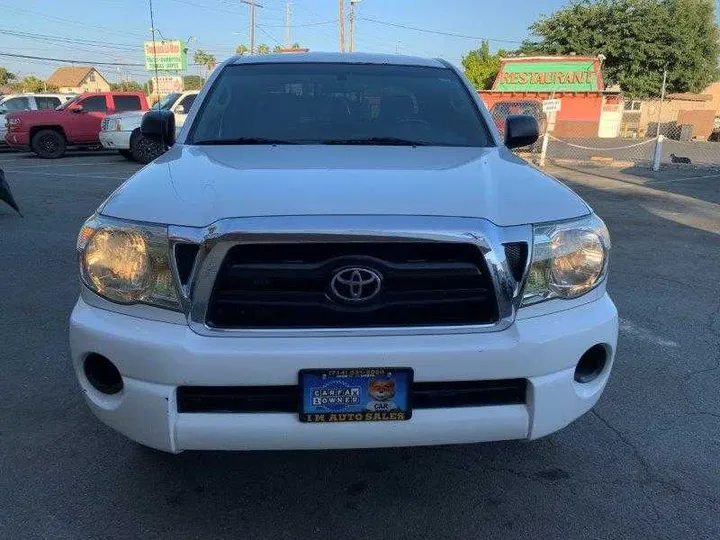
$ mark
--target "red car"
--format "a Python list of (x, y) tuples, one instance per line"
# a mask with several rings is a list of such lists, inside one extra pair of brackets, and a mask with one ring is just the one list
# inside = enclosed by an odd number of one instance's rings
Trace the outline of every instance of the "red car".
[(6, 119), (8, 130), (5, 140), (9, 146), (21, 149), (30, 149), (40, 157), (50, 159), (62, 157), (69, 146), (91, 146), (100, 144), (99, 135), (103, 118), (110, 114), (139, 110), (144, 111), (149, 109), (145, 94), (141, 92), (100, 92), (82, 94), (54, 110), (20, 111), (7, 114)]

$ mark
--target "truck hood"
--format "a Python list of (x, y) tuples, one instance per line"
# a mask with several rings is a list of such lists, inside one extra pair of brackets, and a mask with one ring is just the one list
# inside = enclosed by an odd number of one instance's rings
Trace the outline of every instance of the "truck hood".
[(73, 114), (66, 111), (59, 111), (52, 109), (47, 109), (43, 110), (37, 110), (15, 111), (6, 113), (6, 118), (19, 118), (24, 122), (33, 123), (58, 121), (63, 118), (66, 118), (68, 114)]
[(118, 113), (109, 115), (105, 118), (112, 119), (120, 119), (124, 120), (131, 119), (140, 119), (149, 111), (127, 111), (129, 112)]
[(484, 218), (502, 227), (574, 218), (589, 213), (587, 205), (565, 185), (532, 167), (504, 148), (390, 147), (342, 146), (196, 146), (176, 145), (166, 154), (140, 171), (116, 190), (101, 208), (101, 214), (128, 220), (200, 227), (225, 218), (312, 215), (409, 215)]

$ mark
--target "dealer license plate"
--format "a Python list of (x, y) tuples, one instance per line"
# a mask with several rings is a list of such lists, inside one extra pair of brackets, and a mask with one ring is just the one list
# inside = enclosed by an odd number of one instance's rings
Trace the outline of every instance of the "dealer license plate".
[(315, 369), (301, 370), (299, 374), (299, 383), (301, 403), (300, 412), (300, 421), (312, 423), (329, 422), (403, 421), (411, 419), (412, 413), (410, 398), (413, 378), (413, 370), (409, 368), (342, 368), (340, 369)]

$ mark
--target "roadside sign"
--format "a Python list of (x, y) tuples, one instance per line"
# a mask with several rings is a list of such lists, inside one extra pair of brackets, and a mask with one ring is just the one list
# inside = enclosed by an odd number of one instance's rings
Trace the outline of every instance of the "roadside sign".
[(153, 94), (162, 94), (162, 95), (175, 92), (182, 93), (184, 89), (183, 78), (180, 76), (162, 75), (157, 77), (153, 76), (152, 79)]
[(180, 40), (167, 40), (157, 41), (149, 41), (144, 42), (145, 63), (147, 71), (183, 71), (187, 69), (187, 50), (184, 42)]
[(547, 99), (542, 101), (542, 106), (544, 113), (557, 112), (561, 110), (561, 99)]

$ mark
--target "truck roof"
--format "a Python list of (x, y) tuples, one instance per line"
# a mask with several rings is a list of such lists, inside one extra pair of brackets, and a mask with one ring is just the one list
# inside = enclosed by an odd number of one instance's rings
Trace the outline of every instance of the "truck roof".
[(377, 64), (444, 68), (446, 66), (441, 60), (409, 56), (390, 54), (358, 53), (340, 53), (310, 52), (308, 53), (288, 53), (261, 55), (248, 55), (236, 56), (230, 60), (228, 64), (255, 64), (278, 63), (334, 63), (357, 64)]

